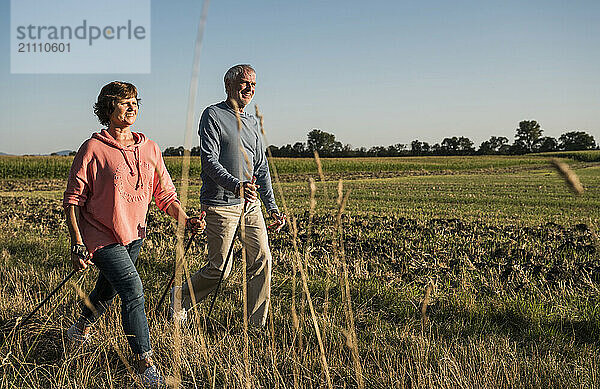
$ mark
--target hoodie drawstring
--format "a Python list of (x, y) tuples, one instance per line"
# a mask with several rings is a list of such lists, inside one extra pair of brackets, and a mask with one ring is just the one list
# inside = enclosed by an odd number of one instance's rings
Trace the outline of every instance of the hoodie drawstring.
[[(134, 149), (134, 158), (136, 159), (137, 179), (135, 188), (136, 190), (141, 187), (143, 190), (143, 182), (141, 179), (140, 158), (139, 155), (139, 148), (136, 146)], [(132, 176), (136, 174), (135, 173), (132, 165), (128, 158), (126, 157), (125, 150), (123, 149), (119, 149), (121, 153), (129, 168), (131, 177)]]
[(119, 149), (130, 170), (130, 175), (132, 175), (133, 177), (134, 173), (133, 168), (130, 162), (126, 156), (125, 151), (123, 149)]
[(139, 148), (136, 146), (134, 150), (134, 154), (136, 159), (137, 164), (136, 164), (138, 176), (136, 184), (136, 190), (137, 190), (139, 186), (142, 190), (143, 188), (143, 182), (141, 179), (140, 159), (139, 152)]

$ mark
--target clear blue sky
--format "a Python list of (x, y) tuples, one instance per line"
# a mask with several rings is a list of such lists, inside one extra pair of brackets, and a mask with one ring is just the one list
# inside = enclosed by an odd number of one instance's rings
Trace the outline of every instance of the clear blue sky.
[[(468, 136), (478, 145), (494, 134), (512, 139), (519, 120), (534, 119), (540, 122), (546, 135), (556, 137), (568, 130), (585, 130), (600, 141), (600, 22), (600, 1), (401, 1), (211, 1), (201, 56), (196, 118), (207, 105), (223, 100), (222, 76), (228, 67), (237, 63), (251, 63), (258, 71), (255, 101), (263, 111), (269, 143), (279, 145), (305, 140), (312, 127), (336, 134), (336, 138), (355, 147), (407, 143), (415, 139), (435, 143), (447, 136)], [(0, 67), (0, 151), (14, 154), (43, 153), (76, 148), (99, 127), (91, 107), (102, 85), (113, 80), (129, 80), (139, 88), (142, 105), (136, 128), (158, 142), (161, 148), (183, 144), (186, 110), (195, 39), (202, 1), (151, 1), (151, 74), (37, 75), (10, 74), (10, 0), (0, 0), (2, 33)]]

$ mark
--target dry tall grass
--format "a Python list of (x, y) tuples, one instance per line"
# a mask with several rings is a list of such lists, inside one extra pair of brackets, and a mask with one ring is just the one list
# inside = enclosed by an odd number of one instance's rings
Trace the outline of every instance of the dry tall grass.
[[(348, 279), (356, 331), (356, 344), (365, 388), (437, 387), (595, 387), (599, 386), (598, 317), (590, 304), (598, 295), (590, 285), (598, 285), (593, 279), (559, 289), (531, 278), (525, 292), (516, 292), (521, 271), (516, 263), (507, 281), (501, 280), (499, 271), (479, 266), (486, 254), (452, 265), (448, 256), (450, 247), (479, 253), (483, 246), (476, 238), (500, 233), (496, 226), (473, 225), (444, 232), (442, 223), (433, 228), (440, 233), (437, 243), (427, 240), (421, 231), (430, 221), (417, 222), (415, 229), (408, 220), (405, 228), (391, 227), (406, 242), (407, 256), (401, 263), (391, 258), (384, 261), (396, 267), (405, 264), (413, 269), (406, 273), (398, 267), (390, 277), (373, 267), (385, 263), (375, 250), (376, 238), (365, 238), (371, 245), (360, 255), (354, 249), (348, 262)], [(332, 253), (333, 245), (325, 246), (319, 235), (315, 235), (309, 247), (299, 238), (299, 257), (288, 240), (275, 240), (273, 291), (268, 330), (249, 333), (248, 361), (244, 361), (245, 338), (243, 320), (242, 269), (238, 260), (232, 276), (223, 289), (213, 319), (202, 320), (209, 307), (202, 303), (191, 324), (180, 329), (180, 375), (183, 388), (208, 387), (246, 388), (247, 384), (246, 365), (251, 373), (253, 387), (307, 388), (328, 386), (310, 309), (296, 311), (296, 324), (291, 317), (293, 268), (304, 271), (329, 370), (332, 388), (358, 387), (357, 367), (348, 342), (347, 306), (339, 283), (334, 284), (326, 322), (323, 309), (325, 272), (335, 274), (339, 269), (319, 259), (319, 253)], [(0, 388), (121, 388), (134, 382), (127, 368), (129, 350), (120, 326), (119, 307), (114, 305), (97, 324), (89, 349), (69, 350), (63, 333), (78, 315), (78, 297), (73, 288), (66, 288), (23, 329), (14, 330), (14, 318), (23, 315), (65, 276), (67, 247), (66, 227), (59, 235), (52, 234), (52, 223), (35, 227), (19, 222), (30, 208), (28, 201), (12, 220), (4, 210), (0, 225), (4, 239), (22, 243), (0, 251), (0, 323), (3, 329), (0, 344)], [(160, 221), (160, 232), (155, 231), (142, 248), (140, 272), (147, 292), (150, 329), (158, 365), (175, 382), (177, 370), (172, 368), (175, 328), (153, 309), (172, 267), (168, 264), (174, 253), (168, 219), (153, 208), (150, 219)], [(370, 219), (350, 221), (342, 216), (343, 235), (355, 240), (358, 234), (386, 234), (386, 224), (375, 228)], [(434, 299), (422, 304), (423, 291), (430, 275), (419, 273), (435, 265), (426, 257), (430, 251), (425, 244), (433, 244), (440, 281)], [(318, 214), (310, 226), (317, 234), (330, 227), (333, 239), (337, 214), (325, 220)], [(73, 281), (81, 290), (90, 290), (96, 272), (92, 270)], [(190, 267), (196, 269), (202, 265), (202, 244), (191, 246)], [(522, 233), (510, 230), (500, 238), (520, 237), (515, 250), (527, 243)], [(298, 236), (305, 236), (308, 216), (296, 218)], [(430, 323), (423, 334), (421, 312), (429, 304)], [(573, 252), (585, 263), (594, 260)], [(414, 278), (400, 282), (401, 273)], [(301, 279), (297, 292), (303, 293), (304, 285)], [(37, 260), (28, 264), (27, 255)], [(447, 244), (442, 239), (454, 239)]]
[(550, 163), (563, 178), (568, 186), (575, 194), (580, 195), (584, 193), (584, 189), (578, 177), (565, 162), (562, 161), (557, 158), (551, 158)]

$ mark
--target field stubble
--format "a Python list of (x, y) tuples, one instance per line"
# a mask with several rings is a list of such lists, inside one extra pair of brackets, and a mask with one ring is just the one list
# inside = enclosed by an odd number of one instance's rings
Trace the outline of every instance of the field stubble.
[[(599, 387), (600, 345), (600, 263), (596, 231), (599, 213), (597, 189), (600, 185), (600, 168), (593, 166), (578, 171), (588, 193), (574, 199), (551, 170), (497, 174), (475, 174), (354, 180), (343, 184), (352, 193), (343, 219), (344, 260), (348, 267), (359, 354), (366, 388), (434, 387)], [(99, 323), (90, 349), (71, 351), (64, 341), (64, 331), (78, 315), (76, 286), (87, 292), (94, 286), (95, 270), (77, 277), (22, 330), (14, 330), (14, 318), (24, 315), (67, 274), (68, 239), (60, 202), (60, 186), (38, 189), (27, 180), (22, 188), (17, 181), (0, 198), (0, 274), (1, 302), (0, 388), (35, 387), (61, 388), (120, 387), (131, 382), (120, 354), (128, 355), (116, 306)], [(325, 382), (316, 338), (299, 278), (293, 280), (293, 250), (289, 231), (270, 237), (274, 256), (272, 320), (268, 331), (250, 333), (250, 362), (253, 387), (324, 387)], [(291, 182), (283, 185), (291, 208), (297, 219), (299, 249), (308, 256), (305, 266), (311, 297), (316, 307), (333, 387), (356, 387), (355, 371), (346, 338), (346, 320), (339, 276), (341, 270), (335, 265), (335, 183), (317, 183), (317, 213), (309, 224), (306, 182)], [(237, 253), (232, 277), (226, 283), (212, 318), (205, 321), (207, 303), (203, 303), (181, 334), (183, 386), (189, 387), (245, 387), (240, 259)], [(171, 272), (175, 243), (175, 225), (152, 205), (148, 219), (149, 234), (140, 257), (139, 271), (145, 286), (151, 332), (158, 364), (170, 376), (173, 328), (162, 315), (153, 313), (160, 293)], [(188, 264), (192, 270), (199, 269), (205, 257), (204, 240), (194, 243)], [(421, 305), (425, 289), (431, 282), (435, 287), (426, 310), (428, 321), (421, 320)], [(294, 325), (289, 312), (293, 296), (297, 305), (298, 325)], [(192, 210), (198, 213), (197, 186), (191, 187)]]

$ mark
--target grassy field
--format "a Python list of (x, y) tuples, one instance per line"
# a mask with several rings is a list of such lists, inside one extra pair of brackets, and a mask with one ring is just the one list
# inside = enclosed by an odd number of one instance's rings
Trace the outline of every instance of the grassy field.
[[(274, 162), (285, 179), (278, 199), (298, 226), (296, 237), (290, 229), (270, 237), (274, 260), (272, 307), (268, 330), (249, 332), (250, 346), (245, 361), (239, 247), (232, 277), (226, 282), (212, 317), (207, 320), (208, 303), (202, 303), (180, 335), (162, 315), (154, 312), (162, 287), (169, 277), (175, 255), (175, 225), (153, 205), (148, 216), (149, 235), (144, 244), (138, 267), (145, 287), (147, 310), (157, 362), (166, 376), (181, 376), (183, 388), (227, 387), (302, 388), (325, 387), (418, 388), (547, 388), (600, 387), (600, 263), (597, 234), (600, 215), (600, 165), (595, 158), (567, 156), (587, 191), (575, 197), (543, 157), (459, 157), (322, 160), (327, 182), (316, 182), (316, 212), (311, 216), (308, 177), (317, 178), (315, 161), (279, 159)], [(22, 162), (22, 171), (40, 169), (28, 179), (12, 176), (4, 158), (0, 158), (2, 176), (0, 196), (0, 326), (0, 388), (121, 388), (133, 382), (126, 369), (129, 353), (120, 325), (118, 305), (113, 307), (98, 324), (91, 348), (72, 351), (65, 342), (64, 332), (78, 315), (78, 289), (89, 292), (97, 275), (95, 270), (79, 275), (23, 329), (14, 329), (15, 319), (24, 315), (68, 273), (68, 236), (60, 201), (65, 183), (55, 167), (44, 172), (43, 164), (70, 163), (69, 158)], [(206, 258), (204, 240), (192, 246), (188, 269), (196, 271)], [(343, 178), (342, 187), (349, 200), (338, 223), (338, 178)], [(189, 208), (198, 213), (199, 182), (192, 182)], [(318, 325), (327, 366), (323, 365), (314, 323)], [(308, 294), (304, 290), (297, 259), (301, 258)], [(309, 298), (315, 309), (315, 319), (311, 315)]]

